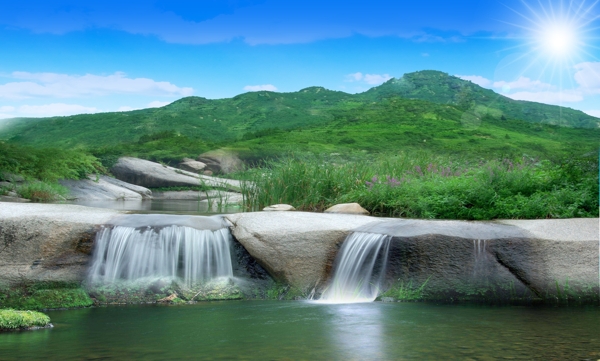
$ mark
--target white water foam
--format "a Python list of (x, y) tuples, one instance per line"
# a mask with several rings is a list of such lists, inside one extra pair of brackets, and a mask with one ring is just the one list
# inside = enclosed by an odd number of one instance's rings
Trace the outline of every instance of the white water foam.
[(160, 228), (136, 228), (123, 226), (107, 227), (103, 229), (98, 233), (91, 267), (89, 273), (89, 279), (91, 283), (101, 283), (108, 284), (120, 281), (134, 281), (142, 279), (163, 278), (178, 279), (188, 286), (222, 277), (233, 277), (233, 272), (230, 248), (231, 237), (229, 232), (225, 227), (216, 231), (195, 229), (190, 227), (174, 225)]
[(375, 300), (378, 295), (385, 272), (390, 241), (391, 237), (387, 235), (359, 232), (354, 232), (346, 238), (336, 258), (331, 284), (323, 293), (319, 301), (325, 303), (348, 303), (371, 302)]

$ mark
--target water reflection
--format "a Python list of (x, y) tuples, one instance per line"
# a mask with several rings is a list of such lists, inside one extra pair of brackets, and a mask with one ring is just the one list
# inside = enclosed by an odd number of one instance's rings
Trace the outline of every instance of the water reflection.
[(321, 307), (327, 307), (327, 312), (334, 316), (325, 326), (327, 330), (326, 334), (330, 342), (335, 355), (339, 355), (339, 359), (350, 360), (376, 360), (393, 359), (386, 354), (386, 348), (384, 342), (384, 335), (383, 328), (385, 323), (383, 316), (381, 305), (367, 304), (338, 304), (336, 305), (324, 305)]
[(125, 211), (132, 211), (142, 213), (148, 212), (157, 213), (192, 214), (197, 215), (201, 214), (230, 213), (237, 213), (243, 211), (239, 205), (229, 205), (221, 207), (210, 207), (207, 200), (148, 200), (130, 200), (94, 201), (71, 201), (66, 203), (97, 208), (104, 208)]

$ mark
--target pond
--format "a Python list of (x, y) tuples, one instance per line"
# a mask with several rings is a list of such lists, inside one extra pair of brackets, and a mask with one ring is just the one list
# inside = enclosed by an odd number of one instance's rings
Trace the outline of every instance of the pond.
[(600, 308), (498, 307), (466, 305), (440, 305), (417, 303), (394, 303), (322, 304), (305, 301), (227, 301), (174, 306), (116, 306), (49, 312), (55, 328), (28, 332), (0, 334), (0, 360), (93, 360), (97, 359), (186, 360), (418, 360), (431, 359), (494, 360), (499, 359), (600, 360)]

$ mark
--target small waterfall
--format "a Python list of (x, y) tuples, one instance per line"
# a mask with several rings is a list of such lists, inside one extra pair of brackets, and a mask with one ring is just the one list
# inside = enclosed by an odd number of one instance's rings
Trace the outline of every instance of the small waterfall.
[(391, 237), (387, 235), (359, 232), (354, 232), (346, 238), (335, 260), (332, 280), (330, 285), (323, 293), (319, 301), (330, 303), (345, 303), (368, 302), (374, 301), (379, 292), (381, 282), (384, 276)]
[(92, 283), (109, 284), (122, 280), (131, 281), (146, 279), (166, 278), (177, 279), (188, 286), (216, 278), (233, 276), (232, 263), (230, 251), (230, 232), (225, 228), (214, 230), (201, 230), (185, 226), (173, 225), (161, 227), (149, 227), (137, 228), (126, 226), (105, 227), (98, 233), (91, 268), (89, 272), (89, 279)]

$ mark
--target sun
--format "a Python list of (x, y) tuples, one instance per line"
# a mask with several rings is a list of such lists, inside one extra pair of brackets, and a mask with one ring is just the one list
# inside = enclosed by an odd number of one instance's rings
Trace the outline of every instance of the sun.
[(538, 41), (542, 50), (551, 56), (556, 57), (566, 57), (574, 54), (572, 53), (577, 50), (580, 44), (576, 27), (570, 24), (558, 23), (551, 23), (541, 27), (538, 36)]
[(591, 25), (600, 19), (596, 6), (600, 0), (549, 0), (545, 1), (541, 0), (533, 1), (520, 0), (526, 12), (511, 9), (524, 20), (521, 24), (512, 24), (524, 31), (525, 43), (530, 49), (528, 54), (533, 55), (539, 60), (546, 58), (547, 61), (564, 64), (571, 63), (576, 59), (589, 54), (585, 49), (590, 47), (597, 48), (593, 45), (598, 39), (589, 36), (599, 29)]

